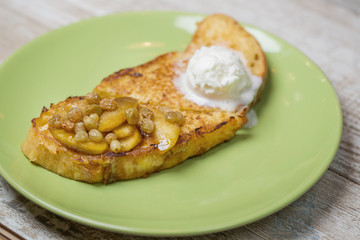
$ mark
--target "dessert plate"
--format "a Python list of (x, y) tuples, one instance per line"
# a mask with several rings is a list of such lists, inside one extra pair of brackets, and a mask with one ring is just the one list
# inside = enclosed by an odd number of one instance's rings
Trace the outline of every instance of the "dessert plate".
[(5, 61), (0, 67), (0, 173), (16, 190), (37, 204), (58, 215), (94, 227), (124, 233), (153, 236), (175, 236), (201, 234), (226, 230), (247, 224), (269, 215), (288, 205), (308, 190), (324, 173), (334, 157), (341, 137), (342, 123), (341, 109), (337, 96), (328, 80), (318, 67), (302, 53), (281, 39), (253, 26), (244, 25), (258, 40), (266, 53), (269, 67), (268, 80), (262, 99), (255, 109), (258, 115), (258, 124), (253, 128), (240, 130), (233, 139), (216, 147), (205, 154), (188, 160), (182, 164), (146, 178), (117, 182), (108, 185), (84, 183), (66, 179), (30, 163), (19, 150), (33, 118), (39, 115), (43, 105), (47, 106), (73, 95), (83, 95), (90, 91), (106, 76), (120, 69), (141, 64), (165, 52), (183, 50), (187, 45), (198, 21), (202, 19), (203, 15), (175, 12), (141, 12), (118, 14), (86, 20), (51, 32), (28, 43)]

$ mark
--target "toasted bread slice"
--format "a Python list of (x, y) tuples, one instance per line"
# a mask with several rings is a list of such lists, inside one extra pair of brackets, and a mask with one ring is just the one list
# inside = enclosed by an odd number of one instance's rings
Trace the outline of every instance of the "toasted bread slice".
[(193, 55), (195, 51), (203, 46), (208, 46), (215, 45), (224, 46), (242, 52), (247, 61), (247, 66), (253, 74), (262, 78), (264, 82), (259, 89), (257, 95), (249, 105), (249, 107), (253, 106), (260, 98), (265, 84), (267, 68), (265, 56), (257, 40), (251, 35), (233, 19), (224, 15), (216, 14), (208, 17), (198, 24), (198, 28), (186, 50), (182, 52), (172, 52), (162, 55), (147, 63), (136, 67), (120, 70), (106, 78), (93, 90), (101, 95), (124, 96), (131, 96), (140, 100), (140, 102), (156, 105), (162, 105), (177, 109), (210, 112), (208, 111), (220, 110), (210, 107), (201, 106), (187, 99), (178, 91), (172, 81), (186, 70), (187, 64), (189, 60)]
[(32, 126), (29, 130), (27, 137), (22, 146), (23, 151), (30, 161), (58, 174), (65, 177), (90, 183), (101, 182), (108, 183), (113, 181), (147, 176), (154, 172), (174, 166), (192, 156), (199, 155), (205, 152), (216, 145), (231, 138), (241, 126), (242, 127), (246, 122), (243, 111), (233, 115), (221, 111), (205, 113), (193, 112), (189, 111), (183, 112), (186, 119), (186, 123), (180, 127), (180, 134), (177, 139), (175, 146), (168, 151), (164, 153), (158, 149), (156, 141), (152, 138), (146, 139), (139, 145), (131, 151), (117, 154), (112, 152), (100, 155), (85, 154), (65, 146), (54, 138), (49, 130), (48, 120), (53, 116), (57, 109), (69, 103), (73, 103), (79, 99), (75, 97), (54, 105), (49, 109), (44, 108), (40, 116), (32, 120)]
[[(73, 97), (44, 109), (39, 117), (32, 120), (32, 125), (22, 146), (23, 151), (30, 161), (58, 174), (68, 178), (91, 183), (100, 182), (107, 183), (119, 180), (145, 177), (155, 172), (172, 167), (193, 156), (200, 155), (215, 146), (232, 138), (238, 130), (247, 122), (246, 113), (250, 107), (259, 100), (265, 81), (266, 65), (265, 56), (256, 40), (231, 18), (223, 15), (213, 15), (198, 24), (198, 28), (190, 44), (184, 52), (173, 52), (162, 55), (147, 63), (134, 68), (124, 69), (107, 77), (93, 91), (104, 97), (112, 96), (117, 97), (129, 96), (139, 100), (139, 104), (151, 109), (155, 112), (167, 111), (168, 109), (181, 111), (185, 118), (185, 123), (179, 127), (178, 131), (167, 132), (166, 122), (160, 117), (155, 116), (155, 121), (159, 122), (157, 130), (166, 135), (172, 147), (164, 151), (159, 146), (159, 137), (155, 133), (145, 136), (142, 142), (130, 151), (117, 153), (110, 151), (99, 154), (89, 154), (66, 146), (54, 138), (48, 123), (49, 119), (61, 108), (77, 104), (82, 101), (82, 97)], [(230, 112), (215, 108), (201, 106), (185, 98), (174, 86), (173, 79), (186, 69), (187, 63), (194, 51), (202, 46), (209, 46), (212, 45), (222, 45), (242, 52), (248, 61), (247, 64), (253, 74), (263, 78), (263, 83), (252, 103), (237, 111)]]

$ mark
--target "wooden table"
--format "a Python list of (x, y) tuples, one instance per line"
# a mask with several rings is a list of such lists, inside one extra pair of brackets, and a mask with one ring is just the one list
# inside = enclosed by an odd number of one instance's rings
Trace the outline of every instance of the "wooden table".
[[(88, 0), (66, 1), (35, 0), (31, 1), (21, 0), (0, 0), (0, 63), (21, 46), (42, 34), (65, 25), (95, 16), (128, 11), (157, 10), (170, 10), (196, 12), (208, 14), (218, 12), (230, 15), (239, 21), (251, 24), (266, 30), (284, 39), (302, 51), (320, 66), (332, 83), (340, 99), (343, 112), (343, 134), (339, 149), (329, 169), (317, 184), (298, 200), (282, 210), (264, 219), (246, 226), (224, 232), (201, 236), (187, 237), (183, 239), (360, 239), (360, 79), (360, 3), (356, 0), (319, 0), (297, 1), (279, 0), (274, 1), (260, 0), (253, 1), (243, 0), (223, 0), (205, 1), (183, 0), (179, 1), (171, 0), (132, 0), (114, 1)], [(59, 217), (36, 205), (19, 194), (0, 177), (0, 238), (23, 239), (145, 239), (141, 237), (123, 235), (104, 231), (85, 226)]]

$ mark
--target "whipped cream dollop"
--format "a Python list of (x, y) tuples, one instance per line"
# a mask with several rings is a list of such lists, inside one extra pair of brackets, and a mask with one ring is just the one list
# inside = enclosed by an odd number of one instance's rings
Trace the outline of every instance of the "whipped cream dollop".
[(185, 98), (189, 99), (197, 104), (212, 107), (217, 107), (229, 111), (234, 111), (251, 103), (255, 96), (262, 82), (262, 78), (252, 74), (250, 70), (246, 66), (246, 60), (242, 53), (222, 46), (213, 46), (207, 47), (204, 46), (197, 50), (189, 61), (186, 72), (181, 74), (175, 81), (175, 86), (184, 94)]

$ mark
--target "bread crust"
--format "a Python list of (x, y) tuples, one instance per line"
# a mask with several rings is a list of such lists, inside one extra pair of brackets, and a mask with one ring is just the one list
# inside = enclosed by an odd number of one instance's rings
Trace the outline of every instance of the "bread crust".
[[(30, 161), (64, 177), (90, 183), (108, 183), (120, 180), (145, 177), (151, 174), (174, 166), (193, 156), (200, 155), (217, 145), (232, 138), (241, 127), (247, 122), (246, 113), (260, 98), (265, 82), (267, 69), (265, 56), (258, 42), (233, 19), (224, 15), (216, 14), (208, 17), (198, 24), (198, 28), (187, 48), (182, 52), (171, 52), (160, 56), (149, 62), (136, 67), (121, 70), (105, 78), (93, 91), (103, 96), (112, 96), (117, 97), (128, 96), (138, 99), (140, 103), (155, 108), (167, 108), (181, 111), (185, 117), (185, 124), (181, 126), (178, 140), (173, 148), (166, 152), (159, 151), (155, 142), (151, 138), (146, 140), (129, 152), (116, 154), (111, 152), (99, 155), (94, 155), (81, 153), (67, 147), (55, 139), (49, 131), (48, 120), (62, 106), (79, 101), (82, 97), (73, 97), (44, 109), (39, 117), (33, 119), (27, 136), (22, 146), (22, 150)], [(234, 112), (229, 112), (216, 108), (207, 107), (198, 105), (186, 99), (174, 86), (173, 79), (186, 68), (188, 60), (200, 46), (221, 45), (242, 52), (248, 61), (247, 64), (254, 75), (262, 77), (263, 82), (253, 102), (246, 107)]]
[[(187, 112), (186, 117), (189, 122), (181, 127), (181, 133), (175, 146), (165, 153), (165, 154), (158, 150), (156, 143), (151, 140), (145, 141), (129, 152), (116, 154), (112, 152), (100, 155), (94, 155), (81, 153), (73, 149), (68, 148), (54, 138), (51, 134), (47, 121), (53, 115), (57, 108), (69, 102), (77, 101), (77, 98), (68, 98), (68, 99), (43, 111), (39, 118), (32, 119), (32, 125), (29, 130), (26, 138), (22, 145), (22, 150), (31, 162), (47, 169), (62, 176), (72, 179), (92, 183), (98, 183), (96, 182), (108, 183), (119, 180), (131, 179), (141, 177), (145, 177), (155, 172), (172, 167), (184, 161), (190, 157), (202, 154), (211, 148), (227, 140), (231, 139), (238, 129), (242, 127), (247, 121), (245, 115), (245, 111), (232, 115), (225, 112), (213, 112), (209, 113)], [(223, 120), (218, 123), (219, 119)]]
[(247, 67), (251, 70), (252, 74), (262, 78), (262, 83), (255, 98), (249, 105), (250, 108), (259, 101), (266, 81), (267, 65), (265, 55), (258, 41), (233, 19), (225, 15), (215, 14), (206, 18), (198, 24), (198, 28), (194, 34), (191, 41), (186, 49), (181, 52), (170, 52), (159, 56), (153, 60), (139, 66), (131, 68), (123, 69), (103, 79), (99, 85), (95, 87), (94, 91), (104, 96), (109, 95), (118, 97), (125, 96), (130, 96), (140, 100), (141, 102), (154, 105), (161, 105), (177, 109), (209, 112), (221, 110), (215, 108), (198, 105), (184, 97), (176, 88), (172, 81), (185, 71), (189, 60), (193, 55), (195, 51), (203, 46), (219, 45), (227, 47), (242, 53), (247, 60)]

